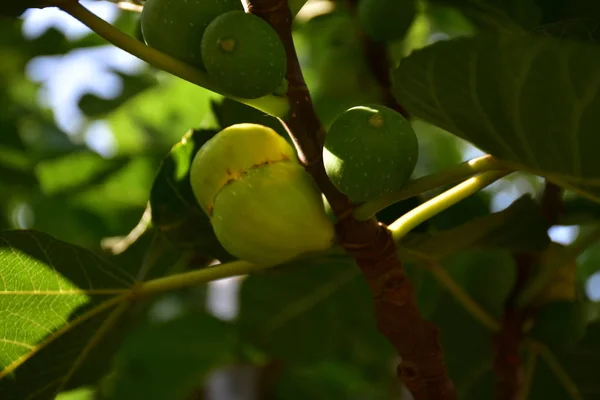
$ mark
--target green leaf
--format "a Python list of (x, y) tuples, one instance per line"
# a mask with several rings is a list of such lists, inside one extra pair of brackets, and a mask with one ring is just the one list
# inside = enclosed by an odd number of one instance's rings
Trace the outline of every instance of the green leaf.
[(328, 256), (294, 262), (277, 269), (268, 274), (249, 276), (242, 284), (240, 295), (240, 310), (238, 322), (242, 334), (271, 355), (287, 363), (318, 363), (324, 361), (343, 360), (347, 363), (362, 366), (364, 375), (370, 372), (381, 379), (393, 379), (387, 366), (394, 357), (394, 349), (376, 329), (370, 290), (351, 257), (345, 256)]
[(223, 129), (232, 125), (243, 123), (254, 123), (269, 127), (288, 140), (291, 141), (281, 122), (276, 118), (246, 105), (228, 98), (223, 98), (220, 102), (214, 101), (211, 102), (212, 109), (217, 119), (220, 129)]
[(324, 361), (324, 362), (308, 366), (294, 366), (286, 368), (276, 384), (276, 394), (278, 398), (289, 400), (306, 400), (357, 399), (386, 400), (391, 398), (392, 388), (388, 385), (377, 384), (365, 378), (358, 367), (347, 363), (339, 362)]
[(102, 261), (90, 252), (57, 240), (43, 233), (31, 231), (9, 231), (0, 233), (0, 314), (3, 318), (0, 323), (0, 398), (8, 400), (44, 400), (77, 383), (86, 382), (104, 372), (101, 364), (82, 365), (85, 360), (96, 352), (100, 343), (105, 339), (110, 330), (128, 308), (124, 301), (133, 283), (132, 277), (112, 265)]
[(99, 118), (112, 112), (137, 95), (153, 87), (157, 84), (157, 80), (152, 76), (146, 74), (136, 75), (129, 75), (117, 71), (113, 71), (116, 75), (120, 77), (123, 83), (123, 88), (121, 94), (115, 98), (111, 99), (105, 99), (89, 93), (84, 94), (79, 101), (79, 107), (86, 116), (93, 118)]
[(481, 248), (510, 250), (516, 252), (542, 250), (548, 246), (550, 241), (546, 228), (546, 222), (538, 206), (528, 194), (514, 202), (505, 210), (472, 220), (456, 228), (435, 233), (412, 234), (407, 236), (400, 249), (400, 254), (407, 259), (415, 261), (439, 261), (451, 255), (468, 249)]
[(150, 203), (152, 210), (152, 220), (154, 225), (171, 241), (173, 245), (183, 249), (192, 250), (223, 261), (234, 260), (233, 256), (229, 255), (220, 244), (214, 233), (210, 220), (200, 207), (192, 190), (189, 171), (192, 161), (200, 147), (216, 134), (217, 130), (192, 130), (187, 133), (179, 143), (175, 145), (169, 154), (164, 160), (155, 179), (150, 196)]
[[(491, 388), (483, 384), (487, 378), (486, 374), (491, 370), (493, 358), (492, 335), (459, 304), (452, 298), (447, 295), (442, 301), (438, 302), (439, 306), (431, 317), (431, 321), (439, 327), (441, 334), (441, 344), (444, 351), (444, 357), (450, 377), (452, 378), (460, 398), (476, 399), (480, 400), (493, 398)], [(470, 392), (476, 390), (480, 393), (480, 397), (470, 396)], [(486, 395), (481, 395), (482, 391)]]
[(440, 4), (454, 7), (461, 11), (475, 26), (482, 30), (505, 30), (518, 31), (522, 29), (528, 29), (539, 25), (541, 17), (541, 13), (537, 5), (534, 0), (430, 0), (435, 4)]
[[(528, 400), (557, 400), (570, 399), (596, 400), (600, 394), (600, 385), (597, 372), (600, 368), (600, 323), (596, 322), (588, 327), (586, 336), (573, 348), (565, 352), (556, 355), (557, 365), (562, 368), (565, 375), (557, 376), (555, 370), (550, 368), (548, 363), (542, 359), (538, 359), (530, 396)], [(574, 396), (572, 388), (580, 393), (579, 397)], [(565, 377), (570, 382), (571, 386), (565, 385)], [(572, 390), (566, 390), (568, 386)]]
[(600, 42), (600, 18), (583, 18), (581, 19), (571, 19), (552, 23), (540, 26), (533, 30), (532, 33), (569, 40), (578, 41), (591, 44), (596, 44)]
[(165, 73), (159, 75), (159, 84), (152, 88), (144, 91), (132, 98), (112, 113), (106, 116), (106, 120), (115, 136), (119, 153), (138, 153), (143, 150), (154, 149), (167, 149), (180, 140), (182, 135), (191, 128), (204, 126), (204, 122), (210, 114), (210, 100), (219, 97), (214, 93)]
[(413, 53), (403, 60), (395, 74), (394, 92), (399, 101), (415, 116), (426, 120), (471, 142), (481, 149), (532, 173), (544, 176), (562, 186), (566, 186), (600, 201), (599, 173), (600, 169), (596, 152), (598, 145), (597, 125), (600, 112), (600, 74), (595, 66), (600, 64), (600, 53), (597, 47), (577, 42), (533, 35), (483, 35), (478, 37), (439, 42)]
[(115, 357), (115, 367), (107, 381), (105, 396), (107, 400), (128, 400), (136, 398), (143, 398), (157, 400), (189, 400), (192, 392), (203, 386), (209, 372), (233, 361), (238, 338), (233, 326), (207, 314), (190, 313), (165, 322), (148, 322), (143, 324), (128, 336)]
[(52, 6), (53, 1), (43, 0), (22, 0), (18, 2), (11, 2), (3, 3), (0, 9), (0, 16), (13, 17), (18, 17), (25, 11), (29, 8), (40, 8)]
[(56, 196), (69, 197), (75, 193), (82, 192), (89, 188), (101, 184), (115, 174), (123, 169), (130, 163), (131, 159), (127, 157), (111, 159), (105, 159), (96, 153), (89, 151), (81, 151), (79, 152), (71, 152), (59, 158), (41, 162), (36, 166), (36, 170), (43, 193), (50, 196)]

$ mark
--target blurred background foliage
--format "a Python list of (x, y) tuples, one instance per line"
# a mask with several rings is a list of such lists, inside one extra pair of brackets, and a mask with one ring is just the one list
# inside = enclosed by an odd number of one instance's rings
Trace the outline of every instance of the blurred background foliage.
[[(17, 20), (0, 20), (0, 229), (34, 229), (88, 249), (130, 271), (137, 271), (144, 261), (148, 246), (157, 245), (150, 232), (121, 255), (111, 255), (102, 249), (103, 239), (127, 235), (142, 217), (163, 159), (190, 128), (214, 129), (240, 122), (260, 122), (285, 134), (275, 119), (151, 68), (105, 42), (56, 9), (29, 10)], [(341, 256), (333, 260), (314, 260), (267, 274), (216, 282), (206, 287), (183, 290), (149, 302), (136, 312), (128, 334), (97, 391), (94, 387), (60, 395), (61, 400), (101, 398), (112, 399), (356, 399), (373, 400), (399, 398), (402, 392), (394, 376), (394, 352), (375, 329), (368, 291), (350, 260)], [(320, 118), (327, 127), (340, 112), (354, 105), (381, 101), (382, 94), (365, 61), (363, 43), (353, 15), (343, 1), (311, 1), (296, 18), (294, 36), (302, 66)], [(393, 63), (411, 51), (435, 42), (495, 27), (491, 17), (482, 18), (481, 3), (496, 10), (490, 15), (509, 17), (525, 28), (556, 23), (563, 17), (600, 16), (600, 9), (590, 1), (490, 0), (484, 2), (431, 0), (414, 22), (405, 40), (391, 44)], [(465, 399), (491, 398), (491, 336), (454, 300), (427, 269), (408, 263), (407, 268), (424, 313), (441, 327), (450, 370)], [(532, 176), (517, 173), (441, 213), (419, 229), (436, 232), (458, 227), (467, 221), (504, 209), (524, 194), (538, 195), (542, 181)], [(463, 141), (422, 121), (414, 122), (421, 146), (416, 176), (427, 175), (483, 153)], [(569, 197), (566, 224), (549, 232), (554, 241), (569, 243), (579, 235), (581, 222), (598, 220), (600, 208), (573, 195)], [(600, 299), (600, 244), (582, 254), (578, 264), (579, 287), (592, 302)], [(209, 260), (171, 243), (149, 277), (206, 265)], [(138, 15), (103, 1), (86, 1), (86, 5), (124, 31), (139, 37)], [(470, 267), (489, 260), (490, 252), (468, 252), (445, 261), (448, 272), (462, 285)], [(396, 204), (378, 215), (383, 222), (392, 221), (439, 190)], [(590, 340), (583, 345), (596, 348), (591, 365), (597, 367), (600, 354), (597, 341)], [(600, 399), (599, 391), (585, 399)], [(577, 356), (564, 353), (562, 360)]]

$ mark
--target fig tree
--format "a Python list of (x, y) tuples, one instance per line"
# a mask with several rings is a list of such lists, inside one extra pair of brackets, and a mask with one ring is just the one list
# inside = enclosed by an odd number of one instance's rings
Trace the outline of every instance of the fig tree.
[(282, 43), (273, 27), (263, 19), (255, 15), (238, 11), (230, 11), (214, 19), (207, 28), (202, 41), (202, 55), (206, 69), (214, 82), (229, 94), (243, 98), (257, 98), (276, 91), (281, 87), (285, 77), (287, 63), (285, 50)]
[(191, 184), (197, 201), (210, 218), (217, 238), (226, 250), (240, 259), (261, 264), (278, 264), (307, 252), (326, 250), (334, 243), (334, 225), (326, 215), (320, 193), (309, 175), (299, 163), (293, 148), (286, 140), (270, 128), (255, 124), (238, 124), (227, 127), (207, 142), (194, 157), (190, 173)]
[(204, 69), (201, 51), (201, 42), (205, 31), (210, 22), (221, 14), (234, 10), (243, 11), (243, 6), (240, 0), (146, 0), (141, 16), (141, 26), (144, 39), (148, 45), (169, 55), (200, 69)]
[(326, 136), (324, 158), (327, 174), (337, 188), (348, 196), (352, 202), (358, 203), (374, 199), (397, 190), (403, 186), (410, 177), (416, 165), (418, 154), (418, 141), (411, 124), (399, 113), (382, 105), (366, 105), (351, 108), (340, 115), (332, 124)]
[(402, 39), (407, 33), (417, 14), (417, 4), (416, 0), (360, 0), (358, 6), (357, 13), (360, 24), (366, 35), (375, 40), (380, 41), (390, 41)]
[(551, 242), (550, 245), (542, 255), (539, 266), (541, 272), (548, 268), (553, 268), (551, 279), (534, 300), (534, 304), (540, 305), (559, 300), (576, 300), (577, 276), (577, 259), (572, 259), (557, 268), (552, 264), (561, 256), (561, 252), (565, 252), (565, 246), (555, 242)]
[(581, 301), (558, 300), (546, 304), (540, 308), (537, 314), (532, 328), (529, 333), (531, 337), (549, 346), (551, 349), (562, 350), (574, 345), (584, 337), (587, 327), (588, 320), (586, 304)]

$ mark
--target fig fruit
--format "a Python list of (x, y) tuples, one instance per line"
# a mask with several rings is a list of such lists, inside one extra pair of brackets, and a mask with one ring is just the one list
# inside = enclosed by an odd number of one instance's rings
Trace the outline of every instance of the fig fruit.
[(286, 53), (282, 43), (273, 27), (263, 19), (255, 15), (238, 11), (232, 11), (223, 14), (213, 20), (206, 29), (202, 42), (202, 57), (207, 70), (213, 81), (229, 94), (243, 98), (257, 98), (276, 91), (284, 81), (287, 64)]
[(586, 303), (580, 301), (558, 300), (546, 304), (540, 308), (537, 314), (532, 328), (529, 334), (531, 337), (547, 345), (552, 349), (561, 350), (567, 349), (581, 340), (585, 335), (587, 328), (588, 320)]
[(390, 41), (402, 39), (408, 31), (417, 15), (417, 0), (360, 0), (357, 10), (358, 19), (361, 26), (366, 35), (375, 40), (380, 41)]
[(197, 201), (210, 218), (217, 238), (228, 252), (241, 259), (260, 264), (279, 264), (304, 253), (328, 249), (334, 243), (334, 225), (326, 215), (320, 193), (309, 175), (299, 163), (293, 147), (272, 129), (261, 125), (244, 123), (233, 125), (221, 131), (200, 148), (193, 161), (190, 173), (191, 184)]
[(327, 174), (337, 188), (348, 196), (352, 202), (358, 203), (374, 199), (399, 189), (407, 182), (415, 168), (418, 156), (418, 141), (411, 124), (399, 113), (382, 105), (365, 105), (351, 108), (340, 115), (332, 124), (326, 136), (325, 147), (323, 155)]
[(201, 53), (201, 43), (205, 30), (212, 20), (224, 13), (235, 10), (244, 11), (241, 0), (146, 0), (141, 16), (141, 24), (142, 32), (145, 42), (150, 46), (199, 69), (205, 69)]

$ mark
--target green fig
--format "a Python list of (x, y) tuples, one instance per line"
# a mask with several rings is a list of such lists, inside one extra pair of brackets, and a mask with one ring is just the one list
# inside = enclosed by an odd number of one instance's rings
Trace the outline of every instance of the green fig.
[(194, 157), (190, 173), (190, 179), (194, 194), (202, 209), (209, 215), (217, 238), (228, 252), (241, 259), (260, 264), (279, 264), (307, 252), (323, 251), (332, 246), (335, 236), (333, 224), (326, 215), (320, 193), (310, 176), (299, 163), (293, 147), (272, 129), (258, 124), (237, 124), (224, 129), (206, 143)]
[(378, 41), (392, 41), (402, 39), (406, 35), (417, 15), (417, 0), (360, 0), (358, 6), (357, 13), (360, 25), (367, 36)]
[(545, 344), (555, 350), (565, 350), (579, 342), (585, 335), (588, 323), (587, 308), (586, 304), (581, 301), (557, 300), (546, 304), (540, 308), (537, 314), (532, 328), (529, 334), (531, 337)]
[(243, 3), (239, 0), (146, 0), (141, 16), (141, 26), (144, 39), (148, 45), (188, 64), (197, 68), (204, 70), (204, 65), (201, 53), (201, 42), (207, 26), (218, 16), (229, 11), (243, 11)]
[(277, 33), (271, 25), (258, 16), (238, 11), (230, 11), (213, 20), (207, 28), (202, 41), (202, 55), (206, 69), (214, 82), (229, 94), (243, 98), (257, 98), (276, 91), (281, 87), (285, 77), (287, 64), (285, 49)]
[(411, 124), (399, 113), (382, 105), (365, 105), (351, 108), (340, 115), (332, 124), (327, 134), (323, 156), (328, 176), (337, 188), (348, 196), (352, 202), (357, 203), (372, 200), (400, 189), (407, 182), (416, 166), (418, 155), (418, 141)]

